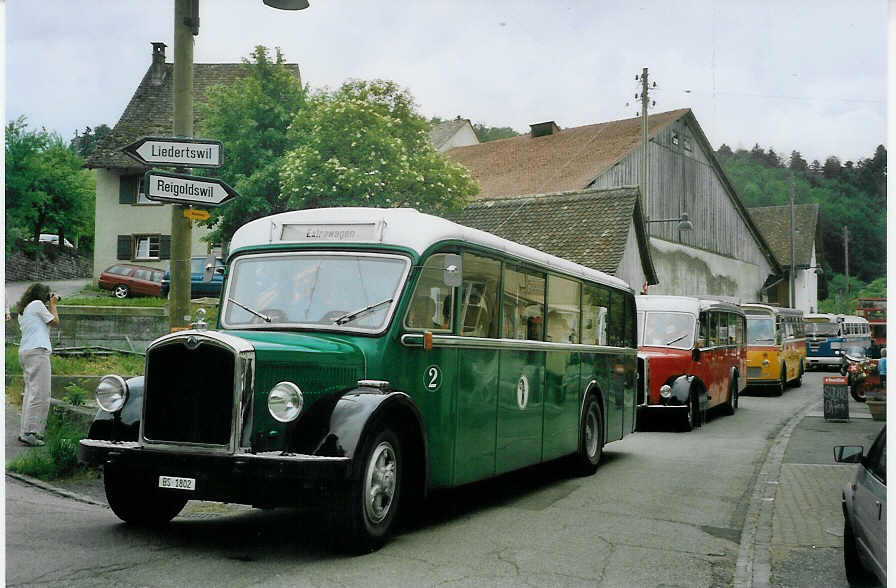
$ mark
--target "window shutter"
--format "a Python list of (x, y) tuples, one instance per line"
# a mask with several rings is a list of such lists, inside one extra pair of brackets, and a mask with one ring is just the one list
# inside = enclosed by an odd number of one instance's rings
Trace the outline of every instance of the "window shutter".
[(131, 235), (118, 235), (117, 242), (117, 259), (122, 260), (130, 260), (132, 257), (132, 239)]
[(138, 176), (120, 176), (119, 204), (133, 204), (136, 199), (136, 193), (138, 178)]
[(171, 235), (160, 235), (159, 248), (159, 258), (163, 260), (170, 259), (171, 241)]

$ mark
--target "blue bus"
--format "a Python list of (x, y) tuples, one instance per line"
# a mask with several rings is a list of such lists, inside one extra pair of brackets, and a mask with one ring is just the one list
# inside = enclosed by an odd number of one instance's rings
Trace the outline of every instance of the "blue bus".
[(815, 314), (807, 314), (803, 316), (807, 352), (806, 363), (807, 369), (832, 366), (836, 368), (840, 366), (841, 360), (840, 354), (843, 338), (840, 332), (840, 322), (837, 315), (828, 313), (819, 313)]

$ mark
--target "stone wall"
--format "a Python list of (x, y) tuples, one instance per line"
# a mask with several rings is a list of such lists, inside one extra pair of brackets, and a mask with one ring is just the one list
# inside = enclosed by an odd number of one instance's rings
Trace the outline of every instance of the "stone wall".
[[(164, 307), (67, 306), (61, 304), (57, 307), (60, 317), (60, 327), (51, 327), (51, 342), (54, 348), (96, 346), (142, 352), (146, 349), (147, 345), (155, 339), (169, 332), (168, 308)], [(18, 343), (21, 336), (17, 319), (6, 322), (6, 343)]]
[(17, 250), (7, 252), (5, 262), (5, 278), (7, 282), (20, 281), (43, 281), (90, 278), (92, 274), (92, 258), (88, 256), (83, 256), (74, 251), (65, 250), (61, 252), (57, 246), (49, 244), (41, 244), (40, 253), (36, 259), (29, 258)]

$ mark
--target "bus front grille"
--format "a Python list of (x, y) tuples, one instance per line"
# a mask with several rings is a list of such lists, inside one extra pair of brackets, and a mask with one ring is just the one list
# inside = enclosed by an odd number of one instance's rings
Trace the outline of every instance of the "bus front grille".
[(146, 358), (146, 373), (144, 405), (144, 439), (151, 442), (208, 444), (226, 446), (230, 443), (234, 396), (235, 355), (232, 350), (206, 343), (200, 344), (191, 349), (186, 340), (180, 340), (148, 350)]

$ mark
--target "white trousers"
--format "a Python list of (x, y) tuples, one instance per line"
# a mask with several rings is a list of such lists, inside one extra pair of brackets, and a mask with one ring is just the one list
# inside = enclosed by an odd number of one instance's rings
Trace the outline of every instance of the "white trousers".
[(42, 435), (45, 431), (50, 403), (51, 381), (50, 350), (42, 348), (37, 348), (19, 352), (19, 357), (24, 377), (24, 387), (20, 436), (29, 433), (38, 433)]

